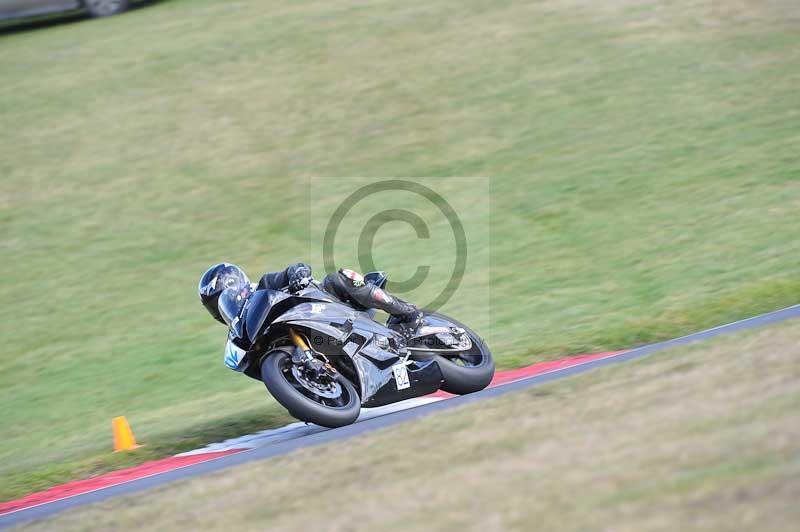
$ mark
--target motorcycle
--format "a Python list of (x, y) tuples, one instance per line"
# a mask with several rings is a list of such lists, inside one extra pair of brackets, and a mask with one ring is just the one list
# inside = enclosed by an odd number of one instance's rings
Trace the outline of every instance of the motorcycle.
[[(494, 377), (494, 364), (491, 352), (482, 339), (468, 327), (440, 313), (424, 313), (424, 321), (410, 337), (393, 325), (375, 322), (375, 310), (344, 303), (313, 281), (298, 293), (265, 289), (256, 291), (249, 297), (237, 318), (231, 322), (225, 360), (226, 365), (264, 383), (276, 400), (299, 420), (332, 428), (351, 424), (356, 420), (362, 407), (377, 407), (432, 393), (440, 389), (455, 394), (468, 394), (485, 388)], [(385, 272), (372, 272), (364, 276), (365, 282), (384, 288), (388, 280)]]

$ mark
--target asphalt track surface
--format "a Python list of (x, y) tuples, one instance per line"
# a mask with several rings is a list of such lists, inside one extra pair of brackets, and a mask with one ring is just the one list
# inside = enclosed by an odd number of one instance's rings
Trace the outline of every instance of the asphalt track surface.
[(20, 510), (0, 516), (0, 529), (32, 520), (44, 518), (65, 510), (102, 501), (117, 496), (135, 493), (182, 479), (210, 473), (230, 467), (285, 454), (301, 448), (320, 445), (352, 437), (378, 429), (420, 418), (436, 412), (453, 408), (477, 401), (525, 389), (599, 368), (644, 357), (657, 351), (715, 337), (724, 334), (758, 327), (800, 317), (800, 304), (787, 308), (712, 328), (675, 339), (639, 347), (619, 354), (512, 382), (469, 395), (455, 397), (372, 418), (347, 426), (315, 433), (207, 461), (94, 491)]

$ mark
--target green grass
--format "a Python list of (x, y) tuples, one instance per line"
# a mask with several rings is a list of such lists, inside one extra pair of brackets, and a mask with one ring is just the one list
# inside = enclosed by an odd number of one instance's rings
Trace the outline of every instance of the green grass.
[[(189, 523), (196, 529), (289, 530), (651, 530), (787, 530), (800, 517), (797, 496), (800, 491), (800, 322), (794, 322), (658, 353), (650, 357), (492, 399), (339, 442), (306, 449), (165, 486), (154, 491), (110, 500), (29, 525), (29, 529), (69, 531), (87, 527), (145, 530), (171, 530)], [(314, 491), (304, 499), (275, 495)], [(231, 504), (234, 494), (248, 493), (246, 500)], [(306, 511), (312, 499), (315, 511)]]
[[(205, 315), (196, 298), (196, 280), (208, 264), (222, 259), (236, 261), (253, 274), (303, 258), (321, 270), (317, 212), (332, 208), (352, 191), (350, 176), (430, 177), (466, 220), (473, 259), (464, 286), (444, 310), (480, 327), (503, 368), (577, 352), (629, 347), (799, 302), (800, 296), (798, 213), (800, 209), (800, 11), (795, 2), (665, 2), (493, 2), (472, 0), (388, 2), (338, 1), (171, 0), (112, 19), (69, 23), (0, 36), (0, 302), (0, 399), (0, 498), (5, 499), (69, 479), (285, 421), (261, 386), (222, 367), (224, 332)], [(379, 231), (375, 258), (399, 280), (416, 269), (417, 238), (399, 224)], [(127, 457), (110, 456), (110, 419), (126, 414), (145, 449)], [(451, 255), (427, 252), (434, 272), (449, 272)], [(454, 176), (482, 176), (488, 179), (488, 196)], [(356, 225), (340, 232), (338, 242), (357, 239)], [(308, 193), (319, 177), (331, 178), (323, 189)], [(355, 252), (341, 253), (340, 262), (357, 262)]]

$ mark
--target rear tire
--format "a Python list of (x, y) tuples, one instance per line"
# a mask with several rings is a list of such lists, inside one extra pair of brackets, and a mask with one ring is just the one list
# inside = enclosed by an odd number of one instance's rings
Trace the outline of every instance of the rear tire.
[(130, 0), (82, 0), (87, 11), (94, 17), (103, 17), (115, 15), (125, 11), (129, 8)]
[(465, 368), (458, 365), (444, 357), (436, 355), (435, 359), (439, 365), (444, 381), (442, 384), (441, 389), (452, 394), (463, 395), (476, 392), (484, 389), (490, 384), (494, 375), (494, 363), (490, 362), (484, 366), (480, 366), (472, 368)]
[(291, 355), (285, 351), (279, 349), (271, 352), (263, 359), (261, 366), (261, 373), (262, 379), (269, 391), (281, 405), (285, 407), (293, 417), (303, 421), (331, 428), (339, 427), (351, 424), (355, 422), (360, 412), (360, 399), (354, 385), (340, 374), (335, 381), (342, 387), (343, 406), (332, 406), (324, 405), (305, 395), (288, 380), (293, 378), (287, 368), (291, 366)]
[(475, 365), (465, 366), (459, 364), (447, 357), (436, 354), (435, 359), (439, 365), (444, 381), (441, 387), (444, 391), (459, 395), (477, 392), (487, 387), (494, 377), (495, 369), (492, 353), (479, 336), (467, 326), (447, 316), (436, 313), (430, 313), (429, 315), (438, 317), (464, 329), (467, 333), (480, 354), (480, 361)]

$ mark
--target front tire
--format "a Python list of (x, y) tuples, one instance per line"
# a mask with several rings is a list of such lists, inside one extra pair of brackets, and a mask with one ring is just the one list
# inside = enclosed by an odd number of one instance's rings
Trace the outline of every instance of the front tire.
[(316, 395), (300, 383), (292, 370), (291, 355), (286, 351), (280, 349), (269, 352), (260, 365), (262, 379), (269, 391), (281, 405), (285, 407), (293, 417), (303, 421), (331, 428), (341, 427), (355, 422), (360, 412), (360, 399), (354, 385), (340, 374), (337, 377), (336, 382), (340, 388), (340, 396), (332, 398)]
[(103, 17), (115, 15), (125, 11), (129, 8), (130, 0), (84, 0), (84, 5), (87, 11), (94, 17)]

